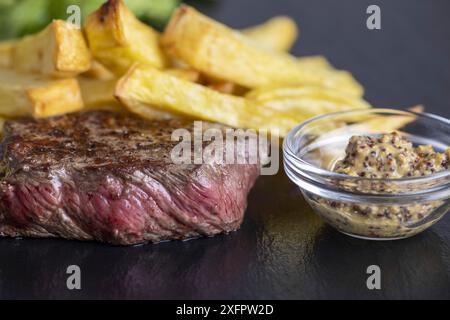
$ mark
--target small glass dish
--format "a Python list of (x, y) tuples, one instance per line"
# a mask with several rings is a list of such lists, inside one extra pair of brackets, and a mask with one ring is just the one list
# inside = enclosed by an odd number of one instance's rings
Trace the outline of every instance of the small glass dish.
[(352, 135), (363, 135), (376, 137), (396, 130), (416, 145), (431, 144), (436, 152), (444, 152), (450, 144), (450, 121), (436, 115), (389, 109), (367, 109), (327, 114), (305, 121), (290, 132), (285, 139), (283, 145), (284, 168), (289, 178), (299, 187), (305, 198), (315, 211), (329, 224), (345, 234), (359, 238), (375, 240), (390, 240), (410, 237), (428, 228), (442, 218), (450, 208), (450, 170), (445, 170), (425, 176), (396, 179), (372, 179), (336, 173), (331, 170), (336, 162), (344, 157), (347, 144)]

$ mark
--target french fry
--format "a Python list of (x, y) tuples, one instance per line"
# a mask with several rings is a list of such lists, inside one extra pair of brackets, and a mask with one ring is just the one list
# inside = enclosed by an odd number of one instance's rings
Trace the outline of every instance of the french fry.
[(408, 108), (408, 110), (413, 112), (420, 113), (424, 112), (425, 108), (423, 105), (415, 105), (415, 106)]
[[(301, 67), (306, 68), (313, 70), (326, 70), (331, 71), (335, 68), (331, 65), (325, 57), (321, 56), (305, 56), (298, 58), (298, 63)], [(219, 91), (223, 93), (236, 94), (240, 95), (246, 91), (241, 87), (237, 86), (235, 83), (228, 81), (224, 81), (220, 79), (214, 79), (210, 77), (206, 77), (206, 81), (209, 87), (215, 90)]]
[[(403, 115), (389, 116), (374, 114), (357, 114), (353, 115), (343, 114), (340, 116), (335, 116), (333, 121), (326, 119), (322, 120), (318, 126), (313, 130), (309, 134), (320, 135), (324, 137), (346, 134), (348, 135), (383, 132), (387, 133), (398, 130), (402, 128), (416, 119), (416, 116), (408, 114)], [(424, 111), (424, 107), (422, 105), (418, 105), (407, 109), (413, 112), (420, 113)], [(328, 132), (325, 135), (324, 132)]]
[(117, 101), (114, 97), (114, 89), (117, 83), (117, 79), (102, 80), (96, 79), (91, 79), (84, 77), (79, 77), (78, 79), (83, 100), (84, 104), (84, 108), (89, 110), (96, 109), (102, 106), (109, 105), (116, 105)]
[[(342, 115), (342, 122), (337, 118), (333, 123), (324, 119), (315, 129), (310, 131), (309, 134), (314, 134), (320, 137), (315, 142), (318, 146), (323, 141), (337, 137), (345, 137), (348, 139), (354, 135), (361, 135), (385, 133), (390, 133), (398, 130), (410, 123), (414, 121), (417, 117), (409, 114), (390, 116), (378, 115), (370, 115), (367, 117), (363, 115), (358, 115), (353, 119), (347, 115)], [(321, 160), (321, 165), (326, 168), (331, 168), (337, 159), (342, 159), (345, 154), (345, 149), (339, 144), (333, 147), (317, 149), (317, 158)], [(418, 113), (423, 112), (424, 108), (419, 105), (408, 109)], [(355, 121), (354, 124), (347, 125), (347, 123)]]
[(356, 97), (337, 91), (322, 87), (283, 87), (279, 88), (266, 88), (256, 89), (247, 93), (246, 97), (255, 101), (261, 106), (285, 113), (295, 114), (297, 119), (302, 116), (304, 120), (317, 115), (333, 112), (356, 109), (362, 109), (371, 108), (370, 104), (360, 98)]
[(181, 6), (173, 15), (163, 34), (162, 44), (168, 54), (185, 62), (195, 69), (215, 78), (222, 79), (250, 88), (254, 88), (270, 86), (297, 85), (312, 85), (332, 88), (356, 96), (362, 96), (363, 90), (360, 84), (356, 82), (350, 73), (344, 71), (326, 70), (312, 70), (301, 66), (296, 58), (284, 53), (269, 51), (255, 45), (241, 34), (201, 14), (193, 8), (186, 6)]
[[(212, 120), (218, 117), (219, 108), (223, 108), (229, 118), (224, 122), (232, 125), (237, 123), (237, 114), (226, 109), (245, 109), (245, 100), (241, 98), (226, 95), (226, 99), (221, 99), (220, 93), (218, 93), (201, 85), (195, 84), (144, 65), (137, 65), (130, 70), (124, 77), (119, 80), (115, 90), (115, 96), (126, 106), (133, 112), (150, 119), (154, 118), (154, 111), (160, 112), (164, 111), (187, 115)], [(147, 112), (147, 108), (151, 110), (150, 115)]]
[(94, 57), (117, 75), (122, 75), (136, 62), (145, 63), (158, 68), (164, 68), (167, 64), (167, 60), (159, 46), (160, 34), (147, 25), (139, 21), (133, 14), (124, 4), (122, 0), (110, 0), (104, 4), (95, 12), (88, 16), (85, 25), (85, 30), (89, 45)]
[(113, 73), (97, 60), (93, 60), (91, 63), (91, 68), (87, 71), (82, 74), (82, 76), (89, 78), (101, 80), (107, 80), (112, 79), (115, 77)]
[(334, 69), (333, 67), (325, 57), (318, 55), (316, 56), (309, 56), (299, 57), (298, 59), (298, 63), (300, 66), (304, 68), (308, 68), (316, 70), (320, 69), (323, 70), (330, 70)]
[[(388, 116), (377, 115), (369, 119), (363, 120), (349, 126), (348, 129), (351, 132), (358, 132), (373, 133), (382, 132), (389, 133), (400, 129), (404, 127), (408, 124), (414, 121), (418, 117), (408, 114), (403, 115), (393, 116), (386, 117)], [(418, 113), (423, 112), (424, 108), (420, 105), (412, 107), (408, 110)]]
[(120, 79), (115, 90), (115, 96), (133, 112), (147, 118), (153, 119), (155, 111), (185, 115), (189, 117), (224, 123), (231, 126), (246, 128), (274, 130), (278, 130), (281, 135), (285, 135), (291, 128), (297, 124), (297, 120), (291, 117), (267, 108), (260, 108), (249, 99), (221, 93), (201, 85), (186, 81), (144, 65), (136, 65), (124, 77)]
[(14, 43), (13, 41), (3, 41), (5, 42), (0, 42), (0, 67), (8, 67), (11, 65), (12, 57), (12, 51)]
[(3, 135), (3, 129), (5, 121), (5, 119), (1, 118), (0, 119), (0, 139)]
[[(298, 58), (298, 63), (301, 67), (310, 69), (311, 70), (322, 70), (333, 71), (334, 68), (325, 57), (317, 55), (318, 56), (306, 56)], [(224, 81), (219, 79), (214, 79), (210, 77), (206, 77), (208, 87), (221, 92), (225, 93), (241, 95), (246, 92), (245, 88), (239, 86), (234, 83), (228, 81)], [(264, 91), (268, 88), (263, 88)], [(359, 96), (354, 99), (359, 99)]]
[(46, 75), (58, 77), (71, 77), (86, 71), (90, 68), (91, 57), (82, 33), (81, 31), (71, 24), (61, 20), (55, 20), (46, 28), (38, 34), (28, 36), (18, 41), (13, 45), (11, 63), (13, 68), (18, 71), (40, 73)]
[(264, 23), (253, 27), (242, 30), (243, 34), (268, 49), (279, 51), (289, 51), (298, 37), (298, 28), (294, 20), (289, 17), (283, 16), (278, 16), (268, 20)]
[(38, 75), (25, 74), (6, 69), (0, 69), (0, 116), (9, 117), (33, 116), (37, 118), (47, 117), (59, 114), (77, 111), (83, 109), (83, 104), (79, 86), (77, 80), (73, 78), (63, 79), (52, 79)]
[(199, 82), (201, 77), (200, 73), (197, 71), (193, 69), (175, 68), (170, 68), (163, 71), (171, 75), (187, 81), (194, 82)]

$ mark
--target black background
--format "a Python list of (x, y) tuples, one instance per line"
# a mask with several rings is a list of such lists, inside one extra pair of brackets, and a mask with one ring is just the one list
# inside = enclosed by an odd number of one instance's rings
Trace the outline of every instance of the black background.
[[(242, 229), (230, 235), (184, 242), (174, 242), (125, 248), (60, 240), (0, 239), (0, 298), (134, 298), (157, 299), (282, 299), (367, 298), (450, 298), (450, 217), (446, 217), (431, 229), (413, 238), (391, 242), (374, 242), (358, 240), (342, 235), (324, 224), (305, 203), (296, 187), (280, 172), (277, 176), (260, 178), (249, 197), (249, 205)], [(367, 99), (375, 106), (403, 108), (420, 103), (426, 106), (427, 111), (450, 117), (450, 0), (388, 0), (384, 1), (346, 0), (277, 0), (221, 0), (208, 5), (190, 1), (206, 13), (234, 27), (244, 27), (261, 22), (275, 14), (288, 14), (295, 18), (301, 29), (300, 39), (294, 49), (296, 55), (325, 54), (336, 67), (350, 70), (365, 87)], [(82, 291), (66, 290), (66, 267), (72, 264), (80, 265), (82, 272)], [(377, 3), (382, 9), (382, 30), (369, 31), (366, 27), (366, 7)], [(366, 287), (366, 267), (373, 264), (380, 265), (382, 273), (382, 290), (369, 291)]]

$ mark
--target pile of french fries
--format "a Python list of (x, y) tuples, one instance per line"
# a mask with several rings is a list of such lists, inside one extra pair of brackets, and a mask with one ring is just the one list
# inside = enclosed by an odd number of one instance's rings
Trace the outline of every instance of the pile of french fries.
[(297, 58), (288, 53), (298, 35), (298, 29), (294, 21), (287, 17), (274, 17), (261, 25), (238, 31), (230, 28), (205, 16), (189, 6), (181, 6), (174, 13), (162, 35), (137, 19), (121, 0), (111, 0), (87, 17), (82, 29), (60, 20), (55, 20), (40, 33), (16, 40), (0, 43), (0, 118), (11, 118), (29, 116), (39, 118), (83, 110), (109, 109), (121, 112), (131, 112), (149, 119), (163, 119), (175, 117), (186, 117), (223, 123), (235, 127), (276, 130), (283, 136), (301, 121), (323, 113), (371, 107), (363, 98), (363, 88), (349, 72), (337, 70), (322, 56)]

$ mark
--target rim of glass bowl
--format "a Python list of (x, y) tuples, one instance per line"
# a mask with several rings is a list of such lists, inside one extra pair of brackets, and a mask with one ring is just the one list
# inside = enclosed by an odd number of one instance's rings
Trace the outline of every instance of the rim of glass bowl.
[[(371, 200), (375, 202), (382, 202), (386, 200), (393, 200), (400, 196), (406, 201), (411, 201), (411, 198), (422, 200), (423, 196), (427, 200), (439, 200), (450, 198), (450, 170), (441, 171), (425, 176), (392, 179), (356, 177), (334, 172), (315, 166), (298, 156), (294, 150), (293, 143), (302, 136), (296, 137), (297, 133), (306, 126), (316, 121), (343, 115), (355, 113), (378, 113), (404, 115), (413, 115), (419, 118), (427, 119), (439, 122), (450, 128), (450, 120), (437, 115), (426, 113), (417, 113), (412, 111), (381, 108), (374, 108), (370, 109), (360, 109), (329, 113), (309, 119), (301, 123), (291, 130), (283, 141), (283, 154), (285, 162), (286, 174), (298, 184), (298, 179), (302, 180), (303, 188), (308, 184), (318, 193), (318, 188), (327, 189), (326, 192), (327, 197), (339, 197), (358, 202), (354, 197), (362, 196), (366, 199), (363, 201)], [(339, 186), (332, 181), (344, 181), (356, 185), (361, 182), (370, 183), (379, 183), (383, 182), (398, 186), (400, 191), (405, 186), (418, 186), (412, 191), (408, 191), (395, 193), (381, 192), (374, 193), (357, 191), (350, 191)], [(420, 188), (432, 184), (433, 188)]]

